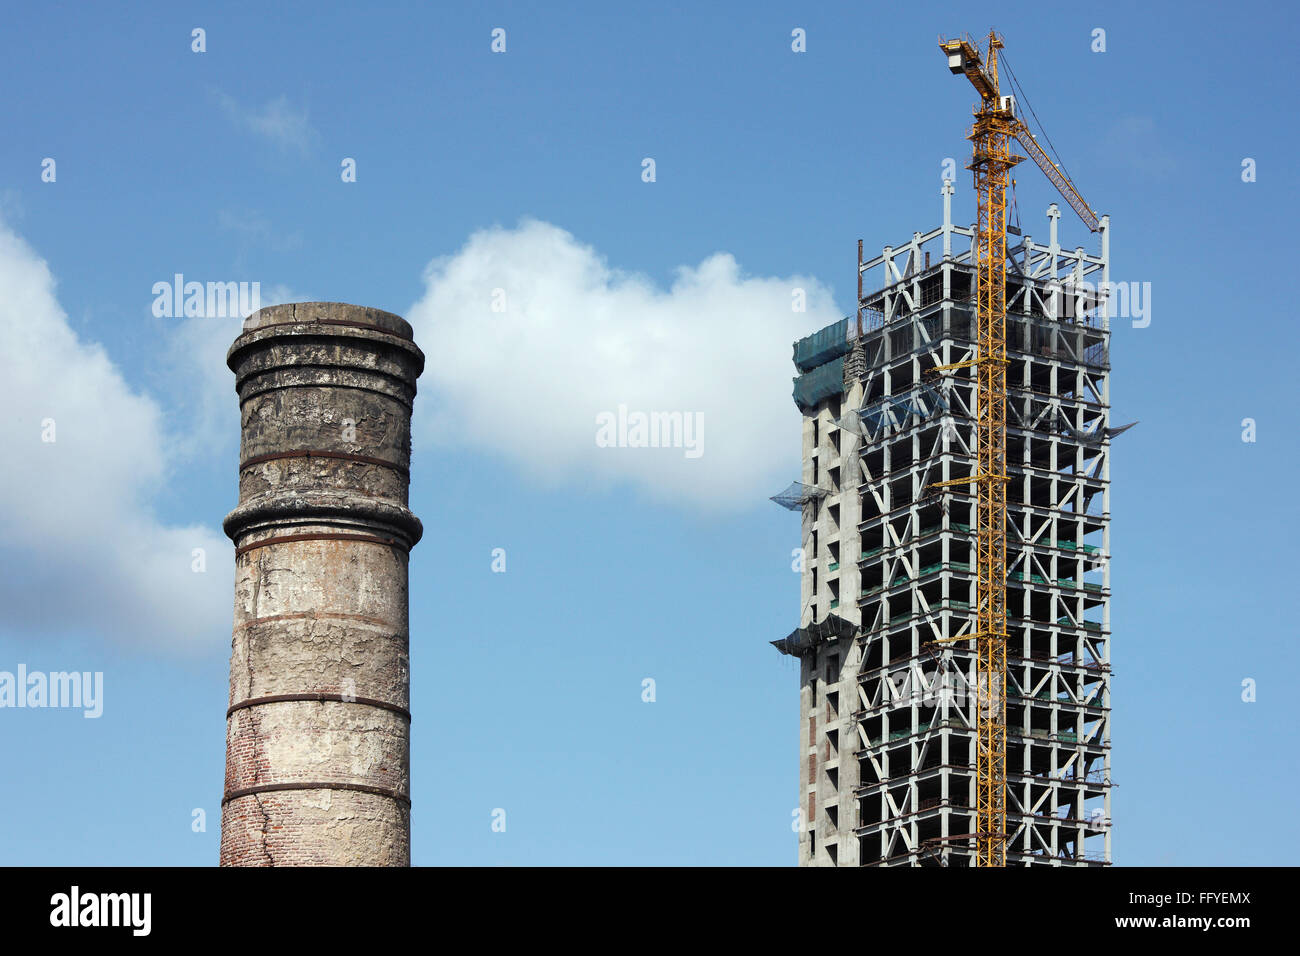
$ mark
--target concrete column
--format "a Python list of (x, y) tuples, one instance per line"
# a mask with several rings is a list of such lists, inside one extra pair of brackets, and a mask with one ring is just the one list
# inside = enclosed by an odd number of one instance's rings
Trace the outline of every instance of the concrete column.
[(422, 535), (421, 524), (408, 508), (411, 410), (425, 356), (413, 342), (411, 325), (396, 315), (359, 306), (313, 302), (265, 307), (249, 317), (226, 357), (235, 374), (242, 419), (238, 506), (223, 523), (236, 548), (235, 595), (220, 862), (224, 866), (362, 865), (403, 867), (410, 864), (408, 553)]

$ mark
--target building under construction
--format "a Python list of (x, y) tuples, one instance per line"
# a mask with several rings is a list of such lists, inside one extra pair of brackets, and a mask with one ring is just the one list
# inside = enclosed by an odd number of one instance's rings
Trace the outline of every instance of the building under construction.
[[(979, 227), (952, 224), (952, 184), (943, 183), (943, 224), (864, 262), (859, 244), (859, 313), (794, 343), (795, 401), (803, 416), (802, 479), (773, 500), (802, 513), (801, 625), (774, 646), (800, 661), (799, 864), (804, 865), (975, 865), (977, 854), (977, 741), (984, 698), (977, 692), (978, 561), (976, 470), (980, 467)], [(1098, 253), (1060, 248), (1057, 206), (1048, 209), (1047, 243), (1013, 232), (1005, 247), (1005, 671), (995, 691), (1003, 733), (1004, 864), (1104, 866), (1111, 861), (1110, 810), (1109, 448), (1109, 313), (1104, 291), (1109, 288), (1108, 219), (1097, 220)]]

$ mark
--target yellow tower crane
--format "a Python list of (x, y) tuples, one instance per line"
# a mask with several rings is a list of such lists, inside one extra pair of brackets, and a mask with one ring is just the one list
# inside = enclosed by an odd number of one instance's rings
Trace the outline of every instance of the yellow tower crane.
[(1099, 219), (1058, 164), (1054, 163), (1016, 113), (1015, 97), (1001, 94), (997, 52), (1005, 45), (1001, 37), (990, 30), (985, 59), (970, 38), (938, 41), (953, 74), (965, 74), (981, 97), (969, 138), (973, 144), (972, 170), (977, 201), (974, 257), (977, 271), (977, 349), (974, 361), (939, 367), (941, 371), (976, 365), (978, 382), (977, 417), (978, 468), (972, 477), (943, 482), (939, 486), (975, 483), (978, 487), (977, 526), (977, 617), (974, 633), (947, 640), (975, 640), (977, 655), (977, 730), (976, 865), (1006, 866), (1006, 707), (1005, 696), (1007, 648), (1006, 605), (1006, 368), (1006, 310), (1007, 188), (1009, 171), (1025, 158), (1011, 154), (1011, 139), (1018, 140), (1092, 232), (1097, 230)]

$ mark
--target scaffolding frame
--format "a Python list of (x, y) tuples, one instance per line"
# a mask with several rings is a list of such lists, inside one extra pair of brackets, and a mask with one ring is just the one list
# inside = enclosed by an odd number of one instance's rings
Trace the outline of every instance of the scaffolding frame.
[[(972, 248), (978, 228), (951, 224), (951, 183), (943, 184), (944, 225), (860, 264), (859, 275), (881, 279), (861, 300), (862, 330), (845, 361), (845, 393), (805, 411), (804, 474), (831, 474), (833, 489), (802, 517), (808, 559), (801, 598), (804, 624), (832, 611), (856, 627), (856, 638), (785, 650), (801, 658), (800, 864), (973, 865), (979, 858), (977, 759), (981, 662), (969, 639), (978, 605), (978, 497), (970, 479), (980, 471), (977, 284)], [(1003, 769), (1007, 865), (1105, 865), (1111, 861), (1109, 714), (1109, 407), (1108, 222), (1101, 221), (1101, 255), (1059, 248), (1056, 205), (1048, 209), (1049, 242), (1040, 246), (1027, 234), (1007, 251), (1005, 349), (1006, 547), (1004, 556), (1005, 686), (1000, 689), (1008, 763)], [(894, 409), (867, 428), (872, 409)]]

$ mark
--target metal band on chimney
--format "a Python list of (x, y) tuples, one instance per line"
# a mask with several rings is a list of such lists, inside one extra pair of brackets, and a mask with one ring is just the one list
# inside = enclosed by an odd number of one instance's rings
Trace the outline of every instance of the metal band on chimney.
[(412, 718), (409, 709), (393, 703), (372, 698), (336, 693), (311, 692), (307, 693), (270, 695), (247, 699), (229, 707), (226, 714), (227, 718), (239, 710), (268, 704), (288, 702), (332, 702), (349, 703), (378, 708), (390, 711), (399, 715), (409, 722)]
[(411, 801), (409, 796), (388, 788), (343, 782), (287, 782), (278, 784), (267, 784), (248, 787), (226, 793), (221, 802), (223, 806), (230, 802), (244, 797), (276, 792), (314, 790), (332, 790), (358, 792), (386, 797), (403, 804), (409, 808)]

